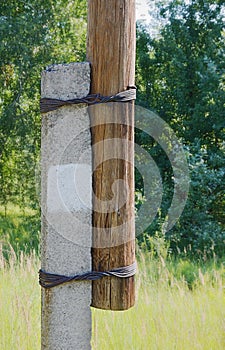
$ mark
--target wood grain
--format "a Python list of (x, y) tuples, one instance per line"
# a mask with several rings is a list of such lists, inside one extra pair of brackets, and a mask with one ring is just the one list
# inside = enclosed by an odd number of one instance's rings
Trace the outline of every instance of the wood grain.
[[(93, 188), (96, 198), (93, 203), (93, 234), (92, 265), (93, 270), (103, 271), (132, 264), (135, 260), (134, 196), (134, 170), (133, 166), (134, 152), (134, 102), (126, 103), (113, 103), (90, 107), (90, 115), (92, 127), (93, 161)], [(100, 93), (104, 95), (111, 95), (124, 90), (134, 85), (135, 75), (135, 0), (88, 0), (88, 25), (87, 58), (91, 64), (91, 93)], [(135, 292), (134, 277), (124, 279), (114, 278), (103, 278), (102, 280), (93, 282), (92, 295), (92, 306), (103, 309), (120, 310), (125, 310), (133, 306), (135, 301)], [(102, 212), (97, 205), (97, 199), (104, 201), (104, 209)], [(122, 182), (115, 181), (119, 179), (127, 183), (127, 189)], [(105, 160), (108, 154), (111, 154), (111, 159)], [(118, 139), (123, 139), (122, 146)], [(120, 204), (125, 199), (124, 205)]]

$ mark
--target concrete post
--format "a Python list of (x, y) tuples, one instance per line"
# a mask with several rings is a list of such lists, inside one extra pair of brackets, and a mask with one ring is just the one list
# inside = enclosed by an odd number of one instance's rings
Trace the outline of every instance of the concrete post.
[[(42, 115), (42, 239), (41, 243), (42, 257), (42, 269), (51, 273), (70, 275), (91, 271), (91, 250), (92, 224), (91, 201), (92, 181), (91, 158), (91, 138), (88, 112), (86, 105), (66, 106)], [(42, 350), (90, 350), (91, 330), (91, 282), (74, 282), (55, 287), (51, 289), (42, 289)], [(83, 97), (89, 94), (90, 86), (90, 68), (89, 63), (73, 63), (66, 65), (54, 65), (49, 67), (43, 72), (41, 92), (42, 98), (70, 99)]]

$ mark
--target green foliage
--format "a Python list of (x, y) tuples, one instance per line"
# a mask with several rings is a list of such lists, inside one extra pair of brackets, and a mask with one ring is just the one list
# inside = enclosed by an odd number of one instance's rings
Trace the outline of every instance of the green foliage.
[[(22, 1), (8, 1), (7, 4), (3, 2), (0, 6), (0, 37), (2, 45), (0, 47), (0, 56), (1, 60), (0, 69), (0, 170), (0, 183), (2, 190), (1, 202), (6, 205), (8, 200), (22, 204), (26, 195), (28, 201), (33, 203), (34, 195), (33, 184), (35, 164), (40, 145), (40, 119), (38, 116), (38, 104), (39, 76), (42, 65), (47, 58), (48, 44), (45, 39), (48, 32), (49, 18), (51, 18), (51, 1), (31, 1), (26, 3)], [(26, 193), (23, 191), (26, 185)]]
[(190, 178), (191, 178), (189, 195), (185, 209), (178, 223), (170, 234), (170, 238), (176, 242), (175, 246), (178, 246), (183, 252), (189, 245), (191, 254), (198, 253), (204, 255), (211, 255), (216, 254), (225, 255), (225, 219), (224, 215), (225, 205), (224, 191), (225, 179), (225, 168), (223, 163), (223, 159), (218, 153), (209, 157), (207, 153), (206, 149), (200, 148), (199, 144), (194, 144), (189, 150), (189, 156)]
[[(224, 176), (225, 172), (224, 161), (224, 119), (225, 87), (224, 82), (225, 72), (224, 55), (225, 51), (223, 22), (224, 18), (224, 7), (222, 1), (209, 1), (193, 0), (187, 3), (180, 1), (171, 2), (167, 5), (160, 3), (160, 12), (165, 24), (158, 37), (151, 38), (148, 29), (139, 24), (137, 28), (137, 68), (138, 102), (145, 107), (152, 109), (172, 127), (185, 146), (189, 163), (190, 180), (190, 189), (187, 203), (184, 212), (175, 226), (164, 236), (162, 223), (166, 220), (173, 190), (173, 175), (171, 166), (167, 157), (154, 140), (148, 139), (140, 132), (136, 132), (136, 141), (147, 149), (157, 164), (161, 172), (163, 181), (163, 203), (155, 220), (139, 240), (140, 244), (146, 244), (146, 236), (152, 236), (156, 234), (169, 240), (172, 251), (204, 256), (217, 254), (224, 255), (225, 232), (224, 213), (225, 206), (224, 191)], [(139, 173), (136, 177), (137, 191), (144, 195)]]
[(39, 110), (40, 88), (40, 73), (49, 64), (83, 60), (85, 53), (86, 11), (86, 1), (74, 1), (30, 0), (26, 2), (19, 0), (10, 0), (0, 4), (0, 131), (0, 184), (1, 188), (0, 203), (6, 206), (8, 202), (32, 208), (38, 208), (38, 193), (36, 193), (35, 172), (39, 159), (40, 145), (40, 128), (41, 120)]
[(187, 284), (190, 290), (191, 288), (192, 290), (195, 281), (197, 280), (198, 274), (198, 269), (193, 262), (192, 262), (185, 260), (181, 260), (178, 264), (176, 268), (176, 275), (180, 278), (184, 280)]
[(84, 61), (86, 56), (86, 38), (87, 16), (87, 8), (86, 1), (82, 0), (81, 1), (77, 0), (73, 1), (65, 0), (59, 0), (54, 2), (53, 8), (54, 16), (54, 24), (50, 30), (50, 36), (53, 44), (51, 48), (51, 53), (52, 59), (54, 63), (66, 63), (75, 61), (80, 62)]
[(139, 98), (141, 102), (158, 112), (160, 116), (170, 124), (180, 137), (184, 138), (186, 143), (192, 142), (196, 138), (200, 139), (203, 144), (207, 144), (208, 148), (214, 151), (220, 146), (224, 135), (224, 127), (223, 108), (225, 101), (224, 74), (224, 36), (223, 27), (222, 2), (217, 4), (211, 1), (192, 0), (188, 5), (182, 2), (171, 2), (169, 6), (161, 8), (161, 15), (167, 18), (167, 23), (160, 33), (160, 37), (152, 39), (145, 28), (138, 27), (137, 48), (137, 82), (140, 93)]
[(11, 251), (13, 250), (18, 259), (22, 251), (23, 252), (29, 255), (31, 252), (35, 251), (36, 254), (39, 254), (39, 247), (40, 225), (40, 220), (38, 215), (34, 212), (26, 210), (17, 209), (16, 211), (14, 206), (13, 210), (9, 209), (6, 217), (4, 211), (0, 211), (0, 242), (2, 251), (5, 258), (8, 259), (11, 255)]

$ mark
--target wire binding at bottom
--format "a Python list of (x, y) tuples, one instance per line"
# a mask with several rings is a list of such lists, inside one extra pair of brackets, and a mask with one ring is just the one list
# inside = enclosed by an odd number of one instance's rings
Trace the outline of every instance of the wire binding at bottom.
[(93, 271), (75, 275), (71, 276), (67, 276), (63, 275), (49, 273), (44, 271), (41, 268), (39, 271), (39, 284), (44, 288), (52, 288), (59, 285), (70, 282), (75, 281), (94, 281), (100, 279), (104, 277), (110, 277), (127, 278), (131, 277), (135, 275), (137, 266), (136, 262), (134, 262), (134, 263), (128, 266), (113, 269), (109, 271)]

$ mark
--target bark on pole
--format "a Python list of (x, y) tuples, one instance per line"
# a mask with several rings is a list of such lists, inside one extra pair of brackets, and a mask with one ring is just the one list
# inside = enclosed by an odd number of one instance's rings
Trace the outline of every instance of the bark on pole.
[[(133, 165), (134, 151), (134, 101), (125, 103), (112, 103), (91, 107), (90, 112), (92, 128), (93, 162), (93, 188), (96, 198), (93, 202), (93, 231), (92, 270), (104, 271), (132, 264), (135, 260), (134, 193), (134, 169)], [(106, 95), (112, 95), (124, 90), (135, 84), (135, 47), (136, 41), (135, 18), (135, 0), (88, 0), (88, 25), (87, 58), (91, 65), (91, 92)], [(126, 310), (134, 305), (135, 295), (134, 277), (123, 279), (106, 277), (98, 281), (94, 281), (92, 287), (92, 306), (103, 309), (120, 310)], [(107, 211), (102, 212), (97, 205), (98, 199), (108, 203)], [(112, 159), (101, 162), (110, 151)], [(125, 204), (120, 204), (126, 196)], [(122, 146), (118, 139), (123, 139)], [(101, 147), (94, 146), (101, 143)], [(123, 186), (126, 181), (126, 190)], [(113, 195), (115, 200), (111, 202)], [(125, 181), (116, 181), (120, 179)]]

